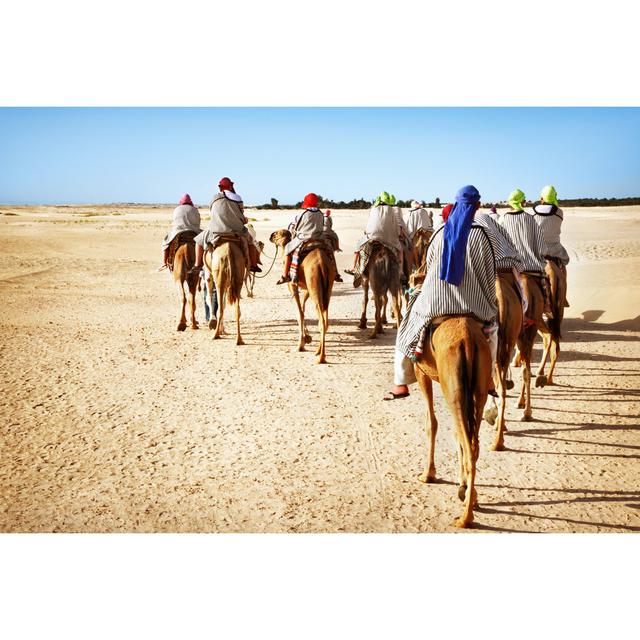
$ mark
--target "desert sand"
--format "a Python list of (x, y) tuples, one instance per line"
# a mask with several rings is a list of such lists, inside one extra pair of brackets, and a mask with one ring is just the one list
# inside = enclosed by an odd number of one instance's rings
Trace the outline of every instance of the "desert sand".
[[(231, 333), (215, 343), (204, 321), (202, 298), (198, 298), (199, 331), (176, 332), (179, 312), (177, 288), (167, 271), (158, 272), (161, 240), (171, 221), (171, 208), (135, 206), (18, 207), (0, 206), (0, 269), (2, 394), (0, 398), (0, 531), (13, 532), (449, 532), (461, 506), (456, 496), (457, 464), (449, 415), (436, 384), (436, 409), (440, 422), (436, 455), (438, 484), (424, 485), (416, 479), (426, 459), (425, 404), (416, 386), (407, 400), (381, 402), (392, 381), (393, 326), (373, 342), (357, 327), (362, 293), (352, 287), (350, 277), (336, 285), (331, 303), (326, 365), (315, 365), (313, 350), (297, 353), (294, 305), (285, 288), (275, 286), (281, 263), (255, 285), (255, 299), (242, 299), (242, 330), (246, 346), (236, 347)], [(493, 429), (483, 422), (477, 480), (480, 505), (472, 531), (565, 532), (640, 531), (640, 366), (640, 207), (566, 209), (563, 238), (572, 260), (568, 270), (569, 301), (555, 386), (533, 391), (534, 422), (522, 423), (510, 391), (505, 452), (488, 451)], [(334, 225), (345, 251), (337, 256), (340, 269), (351, 265), (351, 249), (366, 221), (366, 211), (333, 211)], [(270, 257), (269, 232), (285, 226), (292, 212), (247, 211)], [(317, 341), (316, 315), (310, 309), (310, 330)]]

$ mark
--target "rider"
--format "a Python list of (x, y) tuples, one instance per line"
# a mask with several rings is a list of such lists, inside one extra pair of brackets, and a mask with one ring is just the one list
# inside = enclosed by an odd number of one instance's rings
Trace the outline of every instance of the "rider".
[(303, 243), (309, 240), (322, 240), (324, 231), (324, 216), (318, 208), (318, 197), (315, 193), (310, 193), (305, 196), (302, 205), (303, 211), (295, 215), (288, 228), (291, 233), (292, 239), (285, 245), (284, 250), (286, 256), (284, 264), (284, 273), (276, 283), (278, 285), (292, 281), (289, 273), (291, 266), (294, 251), (300, 247)]
[[(541, 229), (547, 246), (547, 254), (544, 256), (555, 263), (561, 270), (566, 282), (566, 266), (570, 261), (568, 253), (562, 244), (560, 238), (563, 219), (563, 211), (559, 208), (555, 186), (550, 185), (543, 188), (540, 195), (540, 204), (533, 206), (533, 218)], [(565, 300), (565, 306), (569, 305)]]
[(169, 263), (169, 248), (172, 241), (180, 234), (184, 232), (192, 232), (196, 234), (201, 232), (200, 226), (201, 222), (199, 210), (194, 206), (189, 194), (184, 194), (180, 200), (178, 206), (174, 209), (172, 226), (162, 242), (163, 252), (163, 265), (171, 269), (173, 265)]
[[(547, 246), (540, 228), (534, 220), (533, 216), (524, 211), (525, 195), (520, 189), (515, 189), (510, 195), (508, 200), (511, 210), (499, 215), (498, 222), (506, 231), (521, 257), (525, 272), (530, 272), (544, 276), (546, 260), (544, 256), (548, 254)], [(550, 297), (548, 289), (548, 284), (545, 277), (542, 277), (542, 287), (545, 303), (544, 313), (550, 313)]]
[(424, 203), (414, 200), (411, 203), (411, 208), (408, 213), (406, 219), (406, 226), (408, 237), (412, 243), (416, 234), (419, 229), (420, 230), (431, 232), (433, 231), (433, 221), (431, 212), (424, 208)]
[[(335, 252), (341, 252), (339, 244), (339, 238), (337, 234), (333, 229), (333, 221), (331, 216), (331, 212), (328, 208), (324, 213), (324, 222), (323, 237), (325, 240), (331, 247), (334, 253), (334, 263), (335, 261)], [(335, 263), (336, 271), (335, 282), (345, 282), (338, 271), (337, 262)]]
[(255, 245), (245, 225), (248, 221), (244, 214), (244, 209), (242, 198), (235, 192), (234, 184), (227, 176), (219, 180), (219, 193), (215, 194), (210, 205), (211, 217), (208, 229), (202, 232), (195, 238), (196, 244), (196, 262), (191, 272), (199, 272), (202, 267), (204, 252), (209, 245), (214, 246), (221, 235), (234, 235), (243, 239), (247, 246), (250, 265), (249, 270), (255, 272), (261, 272), (260, 265), (259, 250)]
[(346, 273), (354, 276), (353, 287), (359, 287), (361, 280), (361, 274), (366, 268), (370, 252), (370, 243), (376, 241), (385, 245), (395, 252), (401, 266), (403, 257), (402, 241), (405, 234), (403, 221), (399, 208), (395, 206), (396, 198), (384, 190), (376, 199), (370, 210), (367, 224), (364, 236), (359, 239), (354, 256), (353, 269), (345, 269)]
[[(460, 189), (456, 195), (456, 201), (446, 223), (434, 232), (427, 252), (425, 278), (421, 291), (414, 294), (409, 303), (408, 310), (397, 333), (394, 362), (394, 386), (385, 401), (409, 396), (408, 385), (416, 381), (413, 364), (418, 359), (422, 350), (428, 327), (435, 318), (447, 315), (471, 314), (480, 321), (485, 323), (484, 333), (488, 338), (494, 363), (497, 350), (497, 337), (496, 268), (495, 257), (497, 250), (495, 239), (487, 229), (473, 221), (474, 215), (480, 204), (480, 194), (474, 186), (468, 185)], [(492, 371), (488, 369), (487, 374), (491, 395), (495, 394)]]

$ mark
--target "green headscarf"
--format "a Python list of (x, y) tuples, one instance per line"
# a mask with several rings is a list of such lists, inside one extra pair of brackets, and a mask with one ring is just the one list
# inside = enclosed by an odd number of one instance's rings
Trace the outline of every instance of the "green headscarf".
[(396, 201), (395, 196), (392, 195), (385, 191), (384, 191), (374, 200), (374, 206), (379, 206), (380, 204), (384, 204), (392, 206), (395, 205)]
[(550, 204), (558, 206), (557, 193), (555, 187), (550, 185), (544, 187), (541, 191), (540, 196), (544, 200), (546, 204)]
[(521, 202), (525, 199), (525, 195), (520, 189), (516, 189), (509, 194), (508, 203), (515, 211), (522, 211), (523, 209)]

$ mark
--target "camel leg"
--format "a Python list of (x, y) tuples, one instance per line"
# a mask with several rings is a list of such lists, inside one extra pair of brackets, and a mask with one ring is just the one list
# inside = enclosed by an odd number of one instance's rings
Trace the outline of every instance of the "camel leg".
[(526, 358), (524, 362), (523, 373), (523, 382), (524, 402), (523, 406), (524, 410), (521, 420), (527, 422), (532, 420), (531, 395), (531, 366), (530, 359)]
[(216, 329), (214, 335), (214, 339), (220, 339), (222, 331), (223, 325), (223, 321), (224, 311), (226, 300), (226, 287), (221, 286), (221, 282), (216, 282), (216, 287), (218, 294), (218, 303), (217, 324)]
[(299, 331), (299, 338), (298, 351), (305, 351), (305, 334), (304, 311), (303, 307), (300, 300), (298, 286), (291, 286), (290, 289), (293, 295), (298, 313)]
[(200, 329), (195, 315), (196, 309), (196, 292), (197, 282), (191, 282), (189, 288), (189, 297), (191, 316), (191, 329)]
[(494, 441), (491, 448), (494, 451), (500, 451), (504, 450), (505, 413), (506, 401), (506, 395), (505, 372), (496, 367), (498, 375), (498, 386), (499, 400), (498, 413), (496, 421), (496, 432)]
[(472, 450), (471, 444), (468, 440), (468, 436), (465, 432), (464, 436), (465, 440), (462, 448), (463, 452), (464, 464), (467, 485), (466, 489), (463, 515), (454, 522), (456, 526), (462, 528), (468, 527), (474, 520), (473, 512), (474, 506), (477, 500), (475, 486), (475, 479), (476, 465), (475, 456)]
[(551, 356), (550, 367), (549, 372), (546, 378), (547, 382), (547, 385), (553, 385), (553, 374), (558, 357), (560, 350), (560, 346), (559, 341), (551, 340)]
[(179, 331), (185, 331), (187, 326), (186, 315), (185, 311), (186, 309), (186, 305), (187, 299), (184, 288), (184, 282), (179, 282), (182, 298), (181, 317), (177, 329)]
[(393, 295), (392, 298), (396, 323), (396, 328), (398, 329), (402, 320), (401, 303), (400, 294), (396, 295)]
[(429, 439), (428, 461), (424, 471), (417, 477), (422, 483), (429, 483), (436, 480), (435, 460), (434, 462), (436, 437), (438, 425), (433, 404), (433, 389), (432, 380), (424, 374), (417, 374), (417, 379), (422, 392), (427, 402), (426, 427)]
[(362, 310), (360, 321), (358, 325), (360, 329), (366, 329), (367, 327), (366, 313), (368, 302), (369, 287), (367, 279), (363, 279), (362, 285), (364, 292)]
[(537, 374), (535, 385), (537, 387), (544, 387), (547, 383), (547, 378), (544, 374), (544, 369), (549, 356), (552, 341), (551, 338), (551, 334), (548, 332), (541, 332), (543, 340), (543, 355), (538, 369)]
[(209, 306), (210, 312), (209, 329), (212, 330), (216, 328), (217, 324), (217, 318), (216, 320), (217, 310), (215, 305), (214, 307), (214, 298), (217, 294), (215, 292), (213, 278), (209, 278), (207, 282), (209, 297)]
[[(387, 313), (386, 315), (387, 309), (388, 299), (387, 294), (384, 294), (383, 298), (384, 304), (383, 303), (382, 320), (382, 324), (384, 325), (388, 324), (387, 317)], [(393, 309), (392, 311), (392, 319), (393, 317)]]
[(240, 305), (240, 299), (239, 296), (235, 303), (236, 311), (236, 327), (237, 331), (236, 342), (236, 346), (240, 346), (245, 344), (241, 336), (240, 327), (240, 320), (241, 316)]
[(316, 362), (318, 364), (326, 363), (325, 342), (328, 321), (326, 313), (321, 308), (319, 303), (316, 307), (318, 318), (318, 322), (320, 330), (320, 343), (315, 355), (318, 356)]
[(464, 463), (464, 458), (463, 449), (461, 443), (456, 435), (456, 439), (458, 439), (458, 450), (459, 472), (459, 481), (458, 496), (461, 501), (465, 500), (467, 482)]
[(382, 296), (375, 293), (373, 295), (374, 299), (375, 309), (375, 320), (374, 327), (369, 337), (372, 339), (376, 338), (378, 334), (384, 333), (381, 320), (382, 312)]
[(309, 298), (309, 292), (305, 289), (303, 292), (302, 306), (303, 324), (304, 339), (306, 344), (312, 343), (312, 338), (306, 326), (306, 305)]

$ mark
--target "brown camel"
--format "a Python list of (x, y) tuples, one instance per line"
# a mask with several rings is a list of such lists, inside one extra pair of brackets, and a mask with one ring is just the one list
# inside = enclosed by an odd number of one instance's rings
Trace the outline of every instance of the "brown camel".
[[(236, 344), (241, 345), (245, 344), (241, 337), (240, 326), (240, 299), (247, 263), (246, 256), (241, 244), (236, 241), (225, 241), (212, 250), (210, 249), (205, 252), (204, 261), (207, 268), (212, 275), (218, 300), (217, 318), (212, 318), (210, 322), (210, 328), (215, 328), (214, 339), (219, 339), (223, 330), (223, 323), (225, 303), (236, 305)], [(213, 288), (210, 286), (211, 296), (213, 296)]]
[(187, 328), (186, 313), (185, 315), (186, 308), (187, 296), (185, 290), (186, 283), (188, 293), (191, 312), (191, 329), (198, 329), (199, 327), (195, 317), (196, 305), (196, 292), (199, 278), (198, 274), (189, 274), (191, 268), (195, 263), (195, 244), (192, 239), (195, 234), (188, 235), (188, 232), (174, 239), (170, 248), (170, 253), (175, 251), (172, 262), (172, 271), (174, 279), (178, 284), (182, 300), (181, 316), (177, 329), (179, 331), (183, 331)]
[[(310, 296), (315, 305), (320, 331), (320, 343), (315, 353), (317, 364), (326, 363), (325, 341), (329, 326), (328, 309), (336, 273), (335, 261), (330, 253), (331, 247), (322, 248), (324, 243), (318, 241), (316, 246), (309, 244), (311, 249), (304, 257), (298, 268), (298, 279), (297, 283), (289, 282), (288, 287), (297, 305), (299, 328), (299, 336), (298, 351), (304, 351), (306, 344), (311, 342), (311, 337), (306, 327), (305, 320), (305, 305)], [(283, 248), (292, 239), (289, 230), (282, 229), (272, 233), (270, 239), (275, 245)], [(301, 302), (299, 293), (299, 289), (303, 289), (303, 298)]]
[(532, 421), (531, 394), (531, 360), (533, 348), (538, 331), (545, 332), (547, 328), (543, 320), (544, 299), (540, 275), (525, 273), (519, 278), (528, 304), (525, 323), (517, 341), (517, 352), (514, 362), (514, 366), (523, 365), (522, 376), (522, 385), (517, 407), (525, 409), (520, 421)]
[(413, 240), (413, 269), (418, 271), (426, 260), (427, 249), (433, 232), (425, 229), (418, 229), (414, 235)]
[(400, 266), (397, 258), (393, 251), (381, 243), (372, 242), (372, 250), (366, 270), (362, 275), (362, 285), (364, 293), (362, 312), (359, 324), (359, 329), (366, 329), (367, 325), (366, 314), (370, 285), (375, 305), (375, 322), (374, 327), (369, 337), (373, 339), (379, 334), (384, 333), (383, 324), (386, 324), (386, 307), (390, 293), (393, 309), (393, 317), (398, 328), (402, 319), (401, 308), (401, 297)]
[[(544, 327), (540, 332), (543, 339), (543, 356), (537, 373), (536, 386), (553, 385), (553, 374), (560, 350), (561, 330), (565, 305), (567, 284), (566, 279), (566, 271), (548, 259), (545, 270), (550, 280), (551, 296), (551, 304), (552, 316), (544, 323)], [(545, 365), (551, 351), (551, 361), (548, 375), (544, 374)]]
[(499, 397), (499, 406), (496, 407), (495, 401), (492, 397), (492, 407), (483, 413), (485, 418), (491, 425), (495, 423), (496, 429), (495, 440), (490, 448), (495, 451), (504, 450), (504, 431), (506, 431), (505, 413), (507, 388), (512, 388), (513, 383), (507, 380), (507, 376), (512, 352), (515, 347), (522, 328), (523, 318), (523, 312), (518, 287), (514, 273), (510, 270), (500, 270), (496, 282), (496, 292), (499, 314), (498, 344), (495, 371), (495, 378), (496, 386)]
[(464, 501), (464, 514), (453, 523), (459, 527), (468, 527), (473, 521), (473, 510), (477, 503), (477, 493), (475, 489), (476, 464), (479, 453), (479, 432), (483, 409), (487, 399), (491, 366), (490, 348), (482, 330), (482, 323), (468, 316), (449, 317), (440, 318), (430, 340), (427, 336), (427, 343), (422, 357), (414, 366), (416, 377), (427, 404), (427, 430), (429, 437), (428, 462), (423, 473), (418, 476), (419, 480), (426, 483), (435, 481), (436, 477), (434, 458), (436, 434), (438, 425), (433, 406), (433, 380), (440, 383), (443, 395), (454, 419), (459, 460), (460, 478), (458, 497)]

